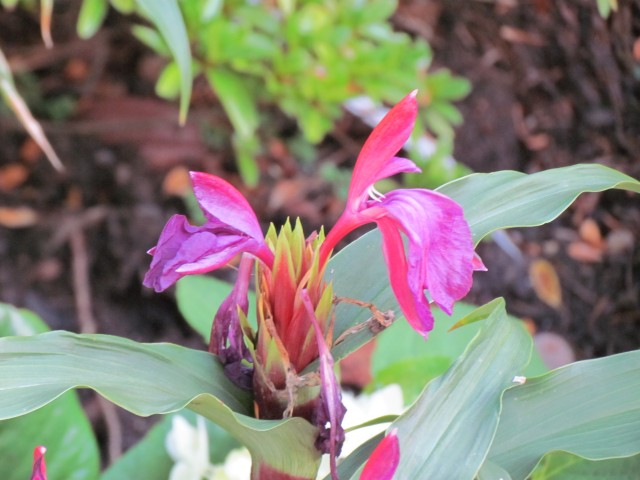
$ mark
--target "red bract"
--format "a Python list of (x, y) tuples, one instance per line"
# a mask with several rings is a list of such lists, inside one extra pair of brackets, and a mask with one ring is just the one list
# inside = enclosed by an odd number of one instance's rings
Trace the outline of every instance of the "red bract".
[(30, 478), (32, 480), (47, 480), (46, 471), (46, 466), (44, 456), (46, 448), (42, 446), (39, 446), (34, 449), (33, 456), (33, 467), (32, 474)]
[(367, 462), (360, 476), (360, 480), (391, 480), (399, 464), (400, 454), (399, 442), (396, 429), (393, 429), (384, 437), (372, 453)]
[[(223, 179), (203, 173), (191, 173), (196, 198), (206, 218), (204, 226), (191, 226), (181, 214), (171, 218), (162, 232), (157, 246), (149, 251), (154, 257), (143, 284), (160, 291), (166, 289), (184, 275), (207, 272), (223, 266), (239, 253), (243, 254), (236, 285), (215, 316), (210, 347), (225, 366), (225, 372), (237, 385), (253, 391), (256, 417), (268, 419), (279, 419), (294, 416), (304, 417), (320, 429), (315, 448), (332, 456), (332, 476), (336, 477), (335, 458), (339, 453), (345, 435), (340, 424), (344, 413), (330, 350), (333, 343), (333, 326), (331, 318), (333, 291), (323, 278), (332, 250), (347, 233), (366, 223), (375, 222), (382, 233), (384, 257), (388, 268), (390, 283), (405, 316), (413, 328), (425, 337), (433, 326), (433, 318), (424, 292), (427, 288), (434, 302), (450, 314), (455, 301), (464, 296), (471, 287), (473, 270), (484, 268), (474, 252), (471, 234), (460, 206), (444, 195), (424, 189), (399, 189), (383, 195), (375, 190), (373, 183), (398, 173), (420, 171), (412, 161), (394, 156), (410, 136), (418, 112), (414, 91), (396, 105), (373, 131), (357, 159), (344, 213), (325, 239), (322, 232), (306, 238), (298, 221), (293, 228), (288, 221), (278, 233), (273, 225), (264, 237), (255, 214), (241, 193)], [(256, 257), (257, 331), (247, 321), (247, 295), (252, 266)], [(300, 374), (306, 367), (318, 359), (320, 374)], [(404, 236), (409, 247), (405, 253)]]

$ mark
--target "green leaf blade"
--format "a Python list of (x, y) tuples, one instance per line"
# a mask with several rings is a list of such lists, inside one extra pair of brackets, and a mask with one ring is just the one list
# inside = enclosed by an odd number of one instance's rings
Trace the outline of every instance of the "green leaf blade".
[(513, 377), (522, 374), (529, 360), (532, 344), (530, 337), (512, 320), (508, 318), (502, 301), (491, 314), (482, 329), (464, 353), (446, 374), (431, 382), (416, 403), (391, 426), (397, 428), (400, 441), (401, 460), (396, 473), (398, 478), (475, 478), (488, 452), (497, 427), (501, 409), (501, 400), (503, 392), (513, 386)]
[(136, 0), (138, 7), (151, 21), (162, 35), (180, 71), (181, 79), (180, 120), (181, 124), (185, 123), (191, 95), (192, 85), (192, 75), (191, 54), (187, 30), (180, 9), (176, 0)]
[(555, 370), (543, 376), (531, 379), (527, 384), (505, 395), (503, 414), (489, 458), (510, 472), (514, 479), (524, 479), (534, 468), (544, 454), (554, 451), (566, 451), (591, 460), (599, 460), (640, 454), (640, 370), (640, 351), (634, 351), (608, 357), (575, 363)]

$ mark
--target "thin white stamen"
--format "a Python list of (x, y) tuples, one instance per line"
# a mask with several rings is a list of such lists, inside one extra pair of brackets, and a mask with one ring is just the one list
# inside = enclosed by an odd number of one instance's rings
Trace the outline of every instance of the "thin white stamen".
[(367, 192), (370, 198), (378, 202), (382, 202), (382, 201), (385, 197), (385, 195), (380, 192), (379, 192), (373, 185), (368, 188)]

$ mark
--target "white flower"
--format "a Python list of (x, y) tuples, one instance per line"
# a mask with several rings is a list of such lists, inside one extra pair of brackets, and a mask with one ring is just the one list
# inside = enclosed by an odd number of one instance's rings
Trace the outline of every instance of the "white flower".
[(210, 466), (209, 459), (209, 454), (208, 437), (203, 418), (197, 416), (197, 427), (192, 426), (183, 416), (175, 415), (172, 420), (172, 427), (165, 440), (165, 444), (167, 451), (175, 463), (170, 473), (169, 480), (200, 480), (209, 475)]

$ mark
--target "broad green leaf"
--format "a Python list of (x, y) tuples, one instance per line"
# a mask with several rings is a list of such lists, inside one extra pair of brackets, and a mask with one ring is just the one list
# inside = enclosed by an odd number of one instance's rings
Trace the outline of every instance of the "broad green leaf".
[(190, 100), (192, 87), (192, 74), (191, 55), (188, 36), (184, 22), (177, 0), (136, 0), (137, 5), (144, 14), (157, 28), (164, 38), (165, 42), (172, 53), (173, 57), (179, 68), (181, 75), (180, 123), (185, 123)]
[[(155, 425), (151, 429), (144, 437), (101, 475), (100, 480), (142, 479), (149, 480), (166, 480), (173, 465), (173, 461), (167, 452), (165, 444), (166, 438), (171, 429), (173, 416), (178, 415), (185, 417), (193, 426), (195, 422), (196, 414), (187, 410), (183, 410), (179, 413), (168, 415)], [(226, 456), (233, 448), (237, 448), (239, 444), (231, 438), (229, 434), (212, 422), (205, 422), (209, 439), (210, 461), (215, 464), (223, 462)]]
[(546, 456), (530, 476), (531, 480), (582, 480), (587, 479), (610, 480), (636, 480), (640, 471), (640, 455), (628, 457), (597, 461), (589, 461), (577, 456), (562, 452), (557, 452)]
[(515, 480), (526, 478), (544, 454), (554, 451), (566, 451), (594, 461), (640, 454), (640, 351), (634, 351), (603, 358), (579, 362), (562, 367), (543, 376), (531, 379), (523, 386), (508, 392), (504, 398), (503, 411), (497, 433), (489, 455), (490, 460), (507, 470)]
[[(93, 480), (98, 477), (99, 467), (99, 452), (91, 426), (74, 392), (67, 392), (50, 404), (39, 410), (28, 415), (0, 422), (0, 477), (4, 480), (22, 480), (30, 477), (32, 453), (35, 446), (42, 445), (47, 447), (47, 463), (49, 471), (49, 480)], [(0, 304), (0, 336), (15, 335), (31, 335), (48, 330), (46, 324), (34, 313), (4, 304)]]
[[(401, 463), (394, 478), (430, 479), (435, 478), (473, 478), (483, 461), (492, 441), (499, 418), (502, 393), (512, 385), (513, 376), (522, 375), (531, 349), (531, 339), (516, 321), (507, 317), (503, 302), (494, 304), (494, 310), (486, 313), (489, 317), (466, 350), (445, 374), (429, 383), (419, 399), (390, 428), (397, 427), (400, 440)], [(364, 444), (342, 462), (339, 471), (342, 478), (357, 478), (357, 473), (382, 437), (381, 433)]]
[(141, 344), (126, 339), (104, 335), (78, 335), (65, 332), (53, 332), (29, 337), (8, 337), (0, 340), (0, 383), (2, 390), (0, 397), (0, 418), (17, 417), (44, 406), (68, 390), (77, 387), (92, 388), (109, 400), (140, 416), (174, 412), (186, 407), (218, 424), (249, 449), (256, 467), (264, 462), (283, 472), (305, 477), (315, 474), (320, 459), (314, 443), (318, 430), (302, 418), (295, 418), (279, 421), (260, 420), (247, 416), (251, 410), (251, 400), (248, 394), (235, 387), (227, 378), (221, 365), (213, 355), (170, 344)]
[(89, 38), (95, 34), (102, 24), (107, 13), (108, 9), (108, 0), (84, 0), (81, 7), (77, 24), (77, 31), (79, 36), (84, 39)]
[(478, 474), (477, 480), (512, 480), (512, 479), (508, 472), (507, 472), (499, 466), (488, 460), (487, 459), (482, 466)]
[[(203, 338), (205, 343), (209, 343), (213, 320), (218, 309), (224, 299), (230, 294), (233, 284), (212, 277), (201, 275), (188, 275), (177, 281), (176, 296), (178, 307), (185, 319)], [(248, 317), (251, 321), (255, 320), (255, 294), (250, 291), (249, 296), (250, 311)]]
[(205, 394), (216, 397), (233, 411), (244, 413), (250, 412), (248, 395), (237, 388), (227, 379), (219, 362), (210, 354), (170, 344), (140, 344), (127, 339), (105, 335), (80, 335), (57, 331), (29, 337), (9, 337), (0, 339), (0, 358), (3, 362), (0, 372), (0, 384), (3, 388), (3, 394), (0, 398), (0, 418), (10, 418), (39, 408), (69, 389), (81, 386), (87, 386), (94, 389), (113, 402), (140, 416), (178, 411)]
[[(488, 174), (473, 174), (454, 181), (437, 189), (462, 204), (476, 244), (489, 233), (505, 228), (538, 226), (553, 220), (572, 203), (579, 194), (616, 188), (640, 192), (640, 184), (637, 180), (607, 167), (594, 164), (583, 164), (550, 170), (528, 175), (513, 171), (504, 171)], [(326, 275), (327, 280), (333, 281), (336, 295), (373, 303), (381, 311), (392, 310), (399, 316), (400, 311), (389, 286), (387, 269), (382, 254), (381, 236), (376, 229), (347, 246), (330, 260)], [(337, 309), (335, 330), (336, 338), (349, 329), (369, 318), (371, 313), (366, 309), (342, 304)], [(362, 329), (331, 350), (335, 358), (340, 359), (372, 339), (375, 335), (368, 329)]]
[(449, 196), (462, 205), (476, 244), (483, 238), (493, 231), (506, 228), (539, 226), (555, 219), (583, 192), (598, 192), (614, 188), (640, 192), (640, 182), (624, 174), (605, 166), (594, 164), (580, 164), (573, 166), (548, 170), (529, 175), (513, 171), (502, 171), (486, 174), (473, 174), (442, 186), (438, 191)]
[[(404, 321), (397, 322), (378, 337), (372, 360), (372, 371), (373, 379), (371, 387), (375, 389), (390, 383), (397, 383), (402, 387), (406, 403), (411, 402), (422, 390), (427, 382), (445, 372), (464, 351), (470, 342), (475, 337), (482, 326), (482, 322), (503, 300), (499, 298), (481, 307), (477, 307), (461, 302), (455, 304), (452, 319), (438, 309), (433, 311), (435, 318), (434, 328), (426, 342)], [(528, 377), (542, 374), (548, 371), (538, 353), (534, 348), (531, 360), (522, 374)], [(453, 319), (462, 317), (463, 320), (474, 318), (475, 323), (450, 331), (449, 327)], [(524, 325), (516, 319), (512, 319), (520, 328), (524, 329)], [(397, 345), (403, 345), (400, 350)]]
[[(430, 382), (421, 396), (390, 428), (397, 428), (402, 453), (396, 474), (397, 478), (444, 478), (469, 479), (474, 478), (485, 459), (498, 425), (503, 392), (513, 386), (513, 377), (523, 373), (530, 356), (532, 340), (514, 320), (508, 318), (502, 301), (494, 310), (484, 324), (478, 335), (469, 345), (467, 349), (444, 375)], [(517, 392), (520, 387), (516, 387), (511, 390)]]

